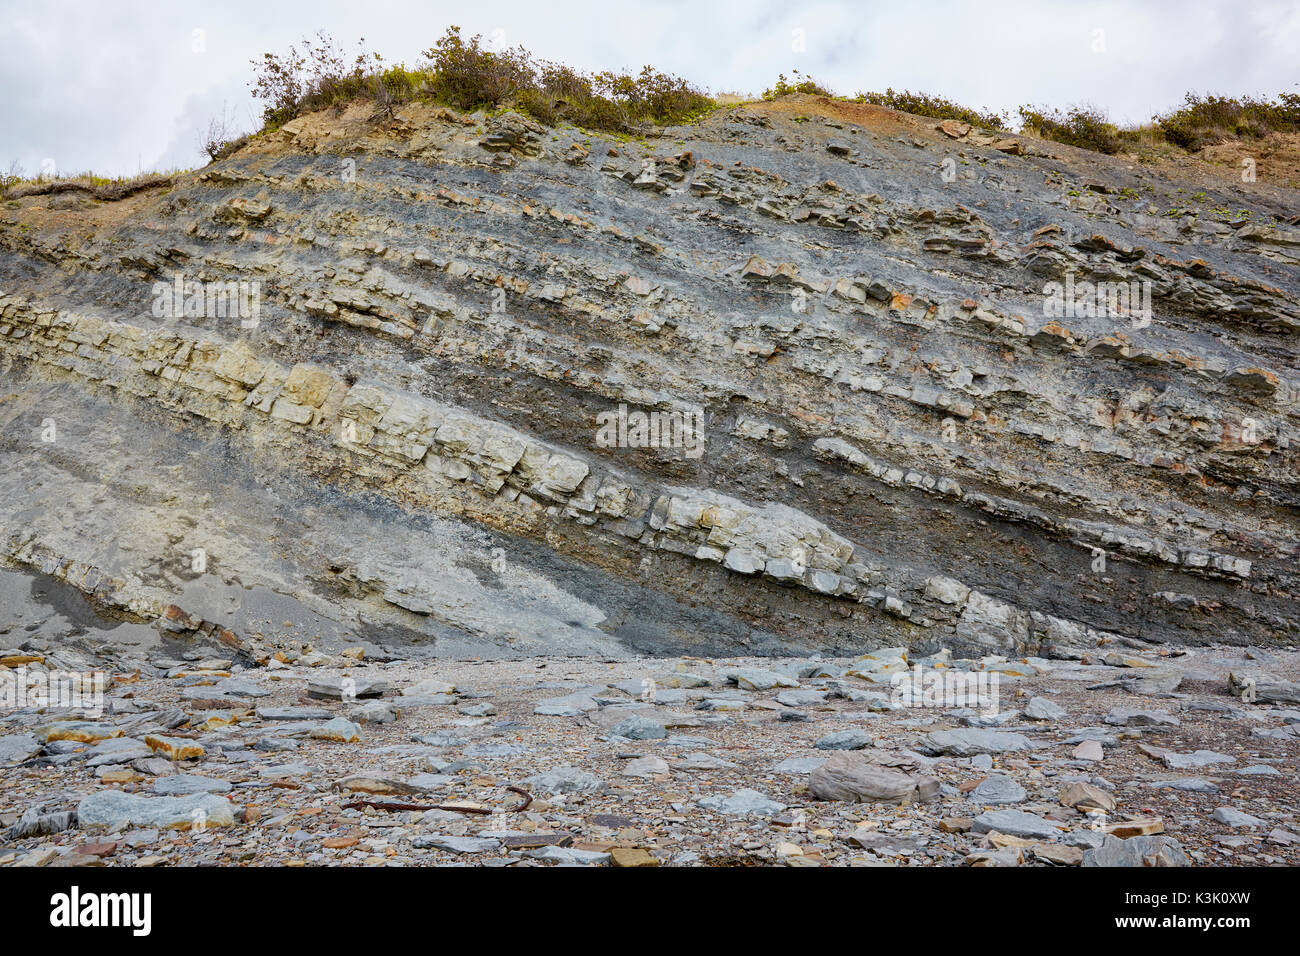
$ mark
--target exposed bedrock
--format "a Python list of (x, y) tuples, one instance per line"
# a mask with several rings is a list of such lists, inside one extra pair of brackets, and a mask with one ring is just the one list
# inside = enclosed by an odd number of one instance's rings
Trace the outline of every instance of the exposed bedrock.
[[(885, 644), (1009, 654), (1076, 654), (1114, 641), (1296, 642), (1297, 426), (1300, 234), (1295, 191), (1257, 184), (1208, 189), (1202, 216), (1165, 216), (1182, 187), (1166, 173), (1058, 146), (986, 137), (883, 111), (798, 98), (729, 110), (639, 145), (506, 116), (465, 116), (417, 104), (376, 125), (363, 107), (301, 118), (172, 187), (105, 204), (60, 194), (9, 201), (0, 211), (0, 559), (71, 581), (101, 604), (180, 633), (199, 631), (257, 651), (296, 635), (272, 614), (250, 614), (259, 593), (292, 599), (317, 639), (422, 644), (436, 654), (846, 652)], [(1097, 286), (1133, 291), (1129, 302), (1087, 309)]]

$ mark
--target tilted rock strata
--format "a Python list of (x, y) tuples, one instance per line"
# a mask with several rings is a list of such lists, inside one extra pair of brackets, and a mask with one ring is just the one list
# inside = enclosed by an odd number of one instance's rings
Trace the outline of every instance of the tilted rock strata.
[[(1069, 652), (1124, 638), (1266, 641), (1295, 632), (1296, 461), (1291, 446), (1300, 392), (1293, 345), (1300, 318), (1294, 228), (1159, 217), (1149, 211), (1177, 188), (1162, 175), (1059, 147), (1067, 158), (978, 139), (808, 100), (788, 108), (744, 107), (679, 130), (669, 156), (507, 116), (484, 119), (411, 105), (385, 126), (364, 122), (359, 111), (302, 118), (162, 194), (141, 198), (127, 216), (71, 226), (52, 209), (36, 231), (9, 222), (0, 234), (0, 351), (17, 394), (44, 380), (161, 413), (152, 426), (223, 434), (234, 448), (275, 448), (282, 473), (353, 494), (380, 494), (406, 509), (449, 514), (543, 546), (677, 601), (703, 584), (711, 609), (740, 625), (719, 647), (749, 627), (826, 647), (870, 646), (886, 639), (1022, 653)], [(704, 453), (603, 446), (596, 418), (619, 404), (654, 412), (703, 409)], [(233, 318), (154, 318), (155, 284), (185, 280), (261, 283), (260, 316), (252, 329)], [(1109, 315), (1047, 316), (1046, 283), (1148, 282), (1154, 315), (1148, 326)], [(439, 615), (437, 594), (358, 568), (356, 578), (410, 615)], [(1263, 186), (1247, 195), (1261, 213), (1295, 214), (1294, 194)], [(41, 535), (9, 526), (8, 557), (29, 563)], [(650, 554), (676, 557), (652, 579), (634, 570)], [(574, 596), (601, 607), (601, 588), (589, 586)], [(960, 162), (954, 182), (940, 175), (944, 158)], [(679, 558), (711, 570), (689, 579)], [(44, 563), (89, 565), (80, 554)]]

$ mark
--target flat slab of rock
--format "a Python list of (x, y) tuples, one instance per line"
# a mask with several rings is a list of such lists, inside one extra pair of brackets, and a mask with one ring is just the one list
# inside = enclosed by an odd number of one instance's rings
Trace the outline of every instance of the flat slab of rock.
[(1053, 822), (1024, 811), (1007, 809), (987, 811), (974, 818), (972, 825), (972, 832), (979, 833), (997, 832), (1017, 837), (1032, 838), (1059, 839), (1062, 835), (1062, 829)]
[(532, 788), (548, 794), (588, 793), (601, 789), (604, 785), (603, 781), (595, 775), (572, 766), (564, 766), (529, 777), (524, 782)]
[(860, 750), (868, 746), (871, 742), (871, 735), (861, 730), (855, 729), (850, 729), (825, 736), (817, 740), (814, 745), (817, 749), (849, 751)]
[(291, 706), (289, 707), (265, 707), (255, 709), (256, 716), (263, 720), (272, 721), (287, 720), (291, 721), (324, 720), (331, 718), (331, 712), (323, 708), (304, 706)]
[(622, 719), (610, 729), (611, 734), (628, 739), (637, 740), (665, 739), (668, 735), (667, 729), (664, 724), (653, 718), (640, 715), (631, 715)]
[(346, 700), (380, 697), (388, 690), (387, 682), (375, 679), (347, 677), (322, 678), (308, 682), (307, 693), (309, 697), (321, 699)]
[(923, 736), (917, 748), (924, 753), (939, 755), (966, 756), (1012, 752), (1034, 749), (1034, 744), (1022, 734), (973, 728), (956, 729), (932, 732)]
[(93, 746), (86, 761), (86, 767), (110, 766), (129, 762), (139, 759), (149, 757), (155, 752), (141, 740), (127, 737), (120, 737), (101, 741)]
[(76, 814), (71, 811), (62, 811), (50, 813), (42, 813), (36, 808), (29, 808), (15, 824), (3, 833), (6, 840), (15, 840), (56, 834), (66, 831), (77, 824)]
[(887, 834), (869, 830), (853, 833), (846, 837), (847, 842), (855, 846), (886, 856), (893, 856), (901, 854), (914, 852), (919, 846), (919, 839), (914, 837), (906, 837)]
[(1181, 778), (1148, 782), (1146, 786), (1152, 789), (1170, 789), (1184, 792), (1205, 793), (1217, 792), (1219, 788), (1217, 784), (1212, 781), (1201, 778)]
[(782, 761), (773, 768), (774, 772), (793, 775), (809, 774), (825, 763), (825, 758), (819, 757), (792, 757)]
[(1072, 749), (1072, 756), (1077, 760), (1096, 762), (1104, 759), (1103, 741), (1095, 739), (1083, 739)]
[(1257, 703), (1279, 703), (1293, 705), (1300, 705), (1300, 683), (1281, 681), (1264, 680), (1235, 673), (1229, 673), (1229, 685), (1239, 694), (1244, 694), (1243, 699)]
[(1168, 866), (1186, 867), (1191, 865), (1180, 843), (1175, 838), (1164, 836), (1137, 836), (1123, 839), (1107, 834), (1103, 838), (1099, 846), (1085, 851), (1081, 865), (1085, 867), (1135, 867)]
[(1220, 807), (1215, 810), (1212, 816), (1212, 820), (1231, 827), (1243, 827), (1250, 828), (1267, 826), (1266, 821), (1238, 809), (1227, 807)]
[(937, 801), (940, 793), (939, 781), (932, 777), (917, 776), (893, 769), (882, 767), (872, 762), (864, 754), (843, 752), (834, 754), (821, 766), (812, 771), (808, 780), (808, 788), (811, 795), (817, 800), (850, 802), (927, 803)]
[(701, 807), (726, 815), (739, 816), (747, 816), (751, 815), (770, 816), (785, 809), (785, 805), (773, 800), (762, 793), (746, 788), (727, 796), (716, 795), (703, 798), (698, 801)]
[(590, 691), (571, 694), (563, 697), (547, 699), (536, 704), (534, 708), (534, 714), (541, 715), (574, 717), (581, 716), (585, 713), (598, 710), (600, 705), (595, 701), (594, 696), (599, 689), (591, 689)]
[(556, 863), (562, 865), (598, 866), (608, 864), (611, 858), (610, 853), (577, 849), (569, 847), (550, 846), (524, 851), (526, 856)]
[(145, 745), (153, 752), (169, 760), (182, 760), (201, 759), (205, 754), (205, 748), (194, 740), (157, 735), (149, 735), (144, 738)]
[(1033, 697), (1025, 708), (1024, 713), (1025, 717), (1032, 720), (1051, 721), (1062, 719), (1067, 716), (1067, 711), (1053, 701), (1040, 697)]
[(433, 834), (418, 836), (411, 843), (417, 848), (435, 848), (459, 854), (476, 854), (490, 852), (501, 847), (501, 841), (489, 838)]
[(664, 673), (656, 675), (652, 678), (657, 688), (686, 689), (692, 689), (709, 686), (713, 683), (709, 678), (701, 674), (683, 670)]
[(696, 706), (697, 710), (720, 712), (741, 712), (746, 709), (747, 703), (743, 698), (731, 697), (709, 697), (699, 702)]
[(634, 698), (649, 700), (657, 691), (657, 685), (653, 679), (648, 677), (633, 678), (613, 684), (612, 687)]
[(33, 736), (26, 734), (19, 734), (0, 737), (0, 765), (16, 764), (27, 760), (39, 754), (43, 745)]
[(697, 753), (675, 760), (671, 762), (672, 769), (690, 772), (703, 772), (715, 770), (736, 769), (736, 764), (711, 754), (703, 753)]
[(1142, 671), (1139, 676), (1122, 681), (1124, 688), (1131, 693), (1148, 696), (1165, 697), (1170, 696), (1179, 688), (1185, 675), (1178, 671), (1162, 669), (1152, 669), (1148, 671)]
[(627, 762), (622, 771), (623, 776), (638, 778), (650, 777), (670, 772), (668, 762), (659, 757), (651, 755), (633, 759)]
[(229, 792), (233, 787), (227, 780), (184, 773), (159, 777), (154, 781), (153, 792), (160, 796), (185, 796), (206, 793), (220, 794)]
[(422, 788), (397, 778), (372, 774), (360, 773), (337, 780), (334, 787), (344, 792), (353, 792), (379, 795), (384, 794), (414, 794), (423, 792)]
[(219, 696), (227, 696), (251, 698), (269, 696), (271, 692), (255, 682), (246, 678), (230, 677), (217, 682), (213, 689)]
[(1279, 776), (1282, 774), (1276, 768), (1268, 765), (1255, 765), (1235, 770), (1236, 773), (1244, 775), (1263, 776)]
[(1138, 749), (1163, 763), (1168, 769), (1175, 770), (1197, 769), (1222, 764), (1235, 763), (1235, 757), (1207, 750), (1197, 750), (1190, 753), (1181, 753), (1165, 749), (1139, 744)]
[(308, 733), (309, 738), (345, 743), (358, 742), (362, 739), (359, 726), (342, 717), (336, 717), (311, 729)]
[(92, 721), (69, 720), (65, 721), (57, 721), (39, 728), (35, 732), (36, 739), (48, 743), (65, 740), (86, 743), (93, 743), (105, 739), (124, 736), (124, 731), (108, 724)]
[(77, 815), (80, 826), (129, 824), (142, 827), (188, 829), (195, 827), (232, 825), (234, 821), (234, 806), (223, 797), (208, 793), (171, 797), (147, 797), (114, 790), (105, 790), (87, 796), (78, 804)]
[(1180, 726), (1180, 721), (1168, 712), (1160, 710), (1134, 710), (1122, 708), (1113, 708), (1104, 719), (1106, 724), (1117, 726), (1125, 726), (1146, 727), (1163, 726), (1176, 727)]
[(448, 695), (454, 693), (456, 688), (454, 684), (440, 679), (430, 678), (421, 681), (405, 688), (401, 691), (401, 696), (414, 696), (418, 697)]
[(397, 710), (394, 702), (383, 700), (371, 699), (347, 709), (347, 718), (357, 723), (382, 724), (394, 722), (397, 718)]
[(969, 794), (970, 799), (979, 805), (997, 805), (1023, 803), (1027, 798), (1027, 792), (1016, 780), (1003, 775), (991, 775), (982, 780)]
[(773, 671), (754, 668), (747, 668), (727, 673), (726, 678), (745, 690), (762, 691), (778, 687), (795, 688), (799, 686), (798, 681), (787, 676)]
[(786, 689), (776, 695), (776, 701), (784, 706), (797, 708), (812, 706), (826, 702), (828, 695), (827, 691), (811, 689)]
[(392, 705), (401, 710), (406, 710), (419, 707), (451, 706), (457, 703), (459, 698), (452, 694), (437, 694), (433, 695), (409, 695), (401, 696), (391, 701)]

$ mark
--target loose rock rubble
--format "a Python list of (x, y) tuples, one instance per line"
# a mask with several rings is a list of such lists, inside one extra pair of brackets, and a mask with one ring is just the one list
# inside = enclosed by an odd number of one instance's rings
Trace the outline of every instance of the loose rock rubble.
[[(1265, 182), (1189, 182), (1175, 169), (820, 97), (797, 95), (713, 111), (693, 123), (627, 138), (544, 126), (512, 110), (461, 113), (427, 103), (352, 104), (297, 117), (212, 164), (108, 203), (77, 194), (13, 196), (0, 211), (0, 560), (61, 580), (130, 618), (253, 653), (282, 597), (302, 601), (336, 637), (370, 627), (473, 654), (854, 654), (881, 644), (948, 648), (962, 656), (1120, 654), (1123, 635), (1178, 644), (1287, 642), (1297, 634), (1296, 427), (1300, 396), (1291, 341), (1300, 325), (1295, 190)], [(625, 407), (634, 414), (698, 415), (698, 442), (603, 441), (599, 417)], [(1168, 673), (1130, 668), (1120, 686), (1139, 695), (1177, 692)], [(229, 314), (258, 285), (257, 316)], [(362, 727), (387, 718), (379, 706), (347, 718)], [(1051, 708), (1029, 704), (1027, 718), (1051, 721)], [(211, 556), (209, 571), (193, 570), (192, 552)]]
[[(359, 648), (257, 664), (168, 647), (134, 660), (103, 659), (103, 713), (30, 706), (0, 713), (0, 866), (308, 865), (1075, 866), (1299, 865), (1296, 738), (1257, 733), (1300, 726), (1300, 712), (1236, 696), (1229, 673), (1288, 688), (1300, 674), (1300, 652), (1273, 651), (1266, 673), (1241, 648), (1142, 649), (1132, 656), (1181, 676), (1179, 691), (1140, 702), (1114, 679), (1125, 671), (1097, 656), (1077, 661), (926, 656), (940, 674), (1000, 674), (996, 695), (977, 705), (901, 706), (900, 688), (921, 659), (898, 647), (851, 658), (663, 659), (372, 660)], [(35, 642), (4, 653), (26, 663), (0, 670), (9, 681), (46, 663)], [(1004, 713), (1012, 716), (992, 730), (979, 724)], [(380, 707), (384, 720), (353, 719)], [(1101, 752), (1080, 757), (1079, 739)], [(1194, 766), (1199, 777), (1169, 777)]]

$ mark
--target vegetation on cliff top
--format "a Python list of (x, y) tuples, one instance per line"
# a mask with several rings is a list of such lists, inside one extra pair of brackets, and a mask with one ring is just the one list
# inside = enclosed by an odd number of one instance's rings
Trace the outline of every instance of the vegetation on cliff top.
[[(648, 126), (687, 123), (737, 98), (712, 96), (685, 79), (646, 66), (638, 73), (611, 71), (585, 73), (559, 63), (537, 59), (521, 46), (492, 50), (479, 35), (464, 40), (458, 27), (451, 26), (415, 67), (388, 64), (360, 40), (354, 53), (348, 54), (324, 31), (291, 46), (285, 54), (267, 53), (253, 62), (252, 94), (263, 103), (263, 131), (274, 129), (302, 114), (364, 100), (374, 102), (377, 116), (391, 115), (397, 105), (418, 100), (441, 103), (465, 111), (514, 108), (550, 126), (565, 122), (582, 128), (616, 134), (636, 134)], [(1103, 110), (1086, 104), (1060, 109), (1027, 105), (1018, 108), (1022, 133), (1111, 155), (1158, 143), (1192, 151), (1234, 139), (1261, 139), (1272, 133), (1300, 133), (1300, 94), (1284, 93), (1275, 99), (1187, 93), (1183, 105), (1140, 126), (1120, 127), (1111, 123)], [(1007, 114), (972, 108), (940, 96), (909, 91), (860, 92), (853, 97), (841, 97), (806, 74), (794, 70), (793, 81), (779, 73), (776, 83), (762, 94), (764, 101), (798, 93), (881, 106), (928, 118), (959, 121), (1004, 133), (1014, 128)], [(87, 174), (73, 178), (27, 177), (14, 165), (0, 179), (0, 190), (9, 198), (65, 188), (83, 189), (99, 198), (118, 198), (134, 190), (143, 177), (110, 181)], [(256, 133), (238, 133), (224, 113), (211, 121), (200, 142), (203, 150), (213, 162), (234, 153)], [(142, 189), (161, 184), (155, 179), (145, 179)]]
[[(607, 71), (586, 74), (564, 65), (537, 59), (521, 46), (491, 50), (480, 35), (467, 40), (452, 25), (414, 68), (386, 64), (379, 54), (366, 51), (363, 39), (354, 54), (347, 55), (323, 32), (281, 54), (267, 53), (255, 62), (254, 95), (263, 102), (266, 128), (274, 128), (305, 112), (344, 104), (363, 97), (375, 100), (380, 113), (390, 113), (396, 104), (424, 99), (465, 110), (515, 108), (546, 124), (565, 122), (593, 130), (628, 134), (649, 124), (668, 125), (687, 122), (723, 105), (702, 89), (681, 78), (646, 67), (639, 73)], [(1191, 151), (1232, 138), (1260, 138), (1272, 132), (1300, 132), (1300, 95), (1285, 92), (1277, 99), (1188, 94), (1183, 105), (1143, 126), (1122, 128), (1112, 124), (1102, 110), (1085, 104), (1062, 109), (1025, 105), (1018, 109), (1022, 131), (1045, 139), (1110, 154), (1153, 138)], [(795, 71), (791, 81), (782, 73), (762, 97), (769, 101), (795, 92), (881, 106), (929, 118), (960, 121), (995, 131), (1011, 131), (1013, 122), (1005, 113), (973, 108), (936, 95), (891, 89), (842, 98), (810, 76)], [(234, 144), (209, 135), (205, 148), (214, 159), (226, 154)]]
[(251, 86), (255, 97), (264, 102), (264, 123), (273, 128), (302, 113), (368, 97), (374, 99), (382, 112), (390, 112), (395, 105), (423, 98), (467, 111), (512, 106), (545, 123), (567, 122), (599, 131), (628, 132), (646, 124), (673, 124), (687, 122), (718, 106), (714, 99), (682, 78), (646, 67), (638, 74), (609, 71), (586, 74), (563, 65), (536, 59), (522, 47), (490, 50), (479, 35), (465, 41), (454, 25), (425, 53), (423, 62), (413, 69), (401, 64), (387, 67), (379, 54), (366, 51), (362, 45), (349, 60), (325, 33), (291, 48), (283, 55), (264, 53)]

